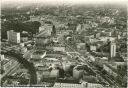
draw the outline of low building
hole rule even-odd
[[[55,83],[53,87],[54,88],[83,88],[81,84],[71,83]]]
[[[46,55],[46,51],[36,51],[32,53],[31,58],[36,59],[41,59],[45,57]]]
[[[79,66],[79,65],[73,68],[73,77],[74,79],[78,79],[82,78],[84,71],[84,70],[83,66]]]
[[[26,47],[22,47],[20,50],[22,54],[25,54],[27,52],[27,48]]]
[[[39,28],[39,32],[42,32],[46,30],[49,31],[47,30],[52,31],[53,29],[53,25],[51,24],[44,24],[40,27]]]
[[[89,61],[93,61],[93,62],[97,60],[92,56],[88,56],[89,60]]]
[[[63,63],[63,68],[65,72],[69,71],[71,67],[71,64],[69,63],[64,63],[63,61],[62,65]]]
[[[51,36],[50,38],[51,34],[52,31],[46,30],[44,30],[44,31],[35,36],[35,40],[36,46],[41,46],[41,47],[47,44],[51,41],[52,41]]]
[[[108,40],[111,41],[115,41],[116,38],[114,37],[109,37]]]
[[[102,88],[104,87],[100,84],[96,83],[92,83],[82,82],[81,84],[79,83],[55,83],[53,87],[54,88]]]
[[[30,16],[30,21],[40,21],[40,17],[38,16]]]
[[[21,37],[21,41],[23,42],[27,42],[28,41],[28,37]]]
[[[101,84],[95,83],[82,82],[82,85],[81,83],[82,87],[80,88],[104,88]]]
[[[20,47],[24,47],[26,45],[24,43],[20,43]]]
[[[85,50],[85,43],[77,43],[77,49],[79,49],[82,50],[80,49]]]
[[[58,37],[56,36],[52,38],[52,40],[54,43],[58,43]]]
[[[3,69],[5,73],[9,72],[11,69],[18,65],[18,62],[16,60],[12,59],[5,59],[7,60],[3,60],[1,63],[2,69]]]
[[[108,58],[107,57],[103,57],[99,59],[103,62],[109,61],[108,60]]]
[[[54,49],[52,50],[56,51],[60,51],[65,52],[65,47],[56,47],[58,46],[52,48]]]
[[[58,78],[59,76],[59,70],[57,69],[52,69],[51,74],[50,72],[50,77],[53,77]]]
[[[94,45],[90,45],[90,50],[92,51],[96,51],[96,45],[92,44]]]
[[[100,37],[100,33],[96,33],[95,36],[95,38],[99,38]]]
[[[44,46],[49,43],[50,37],[36,37],[36,38],[35,42],[37,47],[41,47]]]
[[[125,62],[111,62],[109,65],[116,69],[118,69],[119,66],[120,68],[126,66],[127,63]]]
[[[118,76],[117,71],[117,70],[113,68],[113,67],[106,63],[103,65],[103,69],[105,70],[111,75],[115,77],[117,77]]]

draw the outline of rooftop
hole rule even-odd
[[[32,54],[43,54],[47,51],[36,51]]]
[[[105,65],[110,68],[110,69],[116,73],[118,73],[118,71],[109,64],[108,63],[104,63],[104,65]]]

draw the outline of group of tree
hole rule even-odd
[[[15,32],[20,32],[21,34],[22,31],[26,31],[31,34],[36,34],[37,33],[40,26],[41,26],[40,22],[35,21],[33,22],[29,21],[31,22],[26,22],[16,21],[12,20],[14,21],[7,21],[2,23],[1,26],[1,30],[2,28],[1,33],[1,37],[5,39],[7,38],[7,31],[12,30],[17,31]]]

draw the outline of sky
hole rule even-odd
[[[71,5],[69,6],[73,5],[77,5],[76,4],[78,5],[81,4],[79,5],[84,4],[116,4],[121,5],[119,4],[124,5],[124,3],[128,3],[128,0],[1,0],[1,4],[2,2],[1,7],[4,8],[8,8],[16,6],[22,6],[20,7],[29,6],[34,4],[41,5],[52,5],[56,6],[61,5]],[[127,5],[128,7],[128,4]]]
[[[14,3],[21,3],[19,4],[26,3],[38,3],[51,4],[64,4],[62,3],[69,4],[80,4],[85,3],[86,4],[91,3],[98,4],[102,3],[100,4],[105,3],[124,3],[128,2],[128,0],[2,0],[2,4],[12,3],[16,4]]]

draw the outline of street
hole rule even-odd
[[[97,68],[88,62],[86,58],[82,57],[84,56],[82,55],[74,49],[70,47],[70,46],[65,43],[64,43],[69,49],[70,51],[75,53],[76,54],[77,52],[77,55],[82,62],[88,65],[88,66],[96,75],[102,79],[102,82],[105,82],[106,84],[113,85],[117,88],[120,88],[120,85],[115,82],[115,80],[114,80],[110,77],[107,75],[108,76],[103,76],[103,74],[98,74],[102,72],[98,71],[95,71],[96,68],[97,70]],[[71,53],[69,53],[69,51],[66,53],[70,54],[71,57]],[[90,55],[93,57],[91,54],[87,54]],[[96,57],[94,57],[94,58],[95,58]]]

